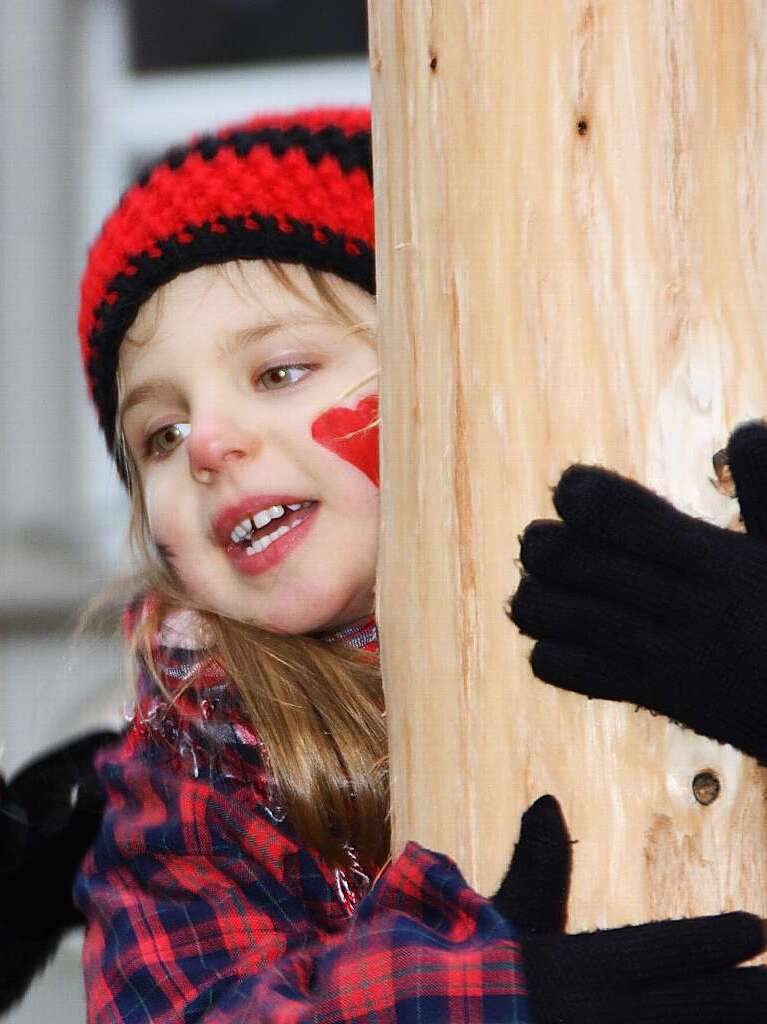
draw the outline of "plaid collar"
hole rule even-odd
[[[338,629],[315,634],[318,638],[330,643],[340,642],[348,647],[364,649],[378,653],[378,637],[377,624],[374,616],[370,615]]]

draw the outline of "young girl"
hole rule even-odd
[[[386,739],[374,609],[378,508],[378,465],[372,191],[368,112],[323,110],[260,118],[170,151],[126,192],[90,252],[83,284],[80,328],[84,365],[105,438],[132,499],[132,530],[145,565],[124,621],[130,650],[139,667],[135,710],[124,738],[95,758],[107,799],[101,830],[78,875],[74,898],[88,922],[83,955],[89,1024],[308,1022],[525,1022],[762,1020],[767,1004],[764,974],[734,966],[764,948],[762,923],[745,913],[574,936],[562,935],[570,845],[554,800],[543,797],[527,814],[514,863],[493,902],[470,890],[452,862],[412,843],[389,865]]]

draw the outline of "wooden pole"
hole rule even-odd
[[[390,729],[395,849],[411,838],[454,856],[472,884],[489,894],[504,870],[524,807],[544,791],[558,795],[577,843],[570,920],[573,929],[745,907],[767,916],[767,822],[764,770],[748,757],[635,708],[563,693],[533,680],[526,660],[530,643],[518,637],[502,608],[518,582],[517,537],[530,518],[552,515],[549,488],[571,461],[602,462],[649,484],[687,510],[724,524],[735,510],[712,486],[711,458],[736,422],[767,412],[767,11],[759,0],[369,0],[382,376],[382,536],[378,609]],[[702,770],[717,774],[722,792],[710,806],[697,802],[691,781]]]

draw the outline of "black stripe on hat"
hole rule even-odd
[[[371,138],[369,131],[362,131],[349,135],[339,126],[329,125],[317,131],[312,131],[301,125],[295,125],[285,129],[270,127],[252,131],[236,131],[226,136],[208,135],[203,136],[190,145],[172,147],[159,159],[148,165],[137,178],[136,183],[141,187],[145,187],[153,170],[164,163],[172,170],[178,169],[191,153],[200,153],[204,160],[211,161],[221,149],[227,147],[233,149],[239,157],[245,157],[255,145],[267,145],[276,158],[282,157],[289,148],[298,148],[304,151],[310,164],[315,165],[325,156],[329,155],[336,159],[345,173],[355,169],[363,169],[372,182]]]

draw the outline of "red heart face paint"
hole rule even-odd
[[[365,473],[375,486],[379,487],[379,427],[363,430],[378,417],[378,394],[373,394],[362,399],[355,408],[335,407],[328,410],[316,419],[312,425],[312,438]],[[352,437],[344,436],[353,433]]]

